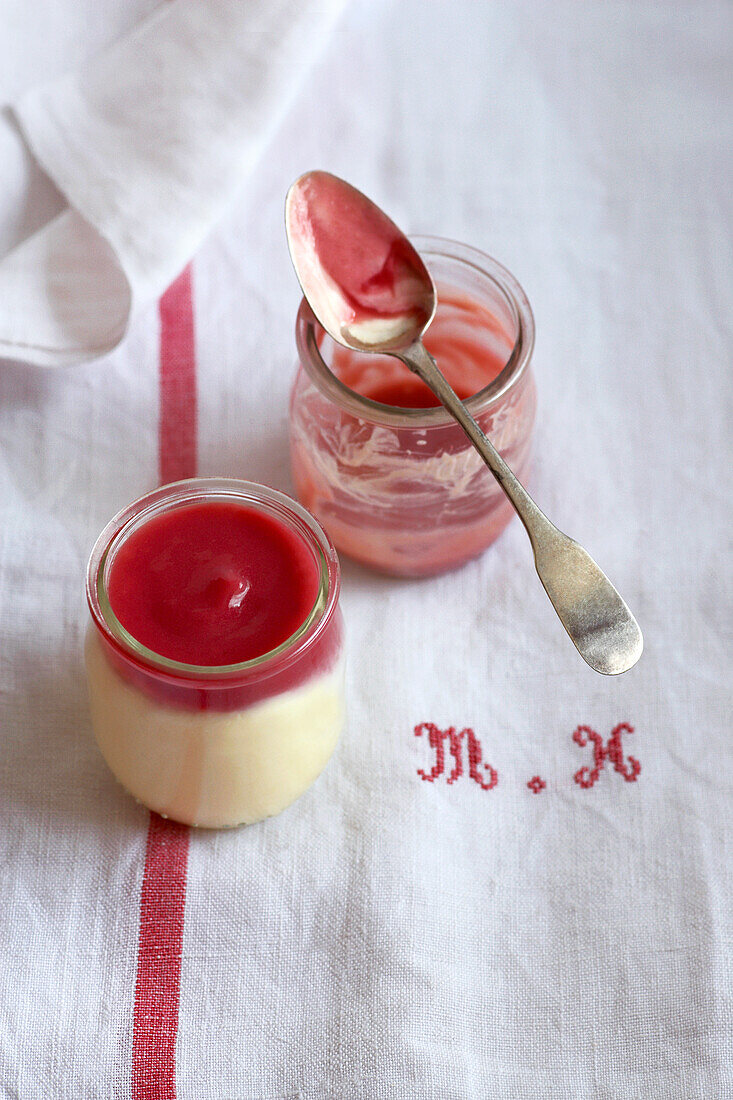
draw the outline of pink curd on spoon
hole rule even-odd
[[[428,325],[434,311],[434,295],[430,276],[421,258],[394,223],[360,191],[330,173],[313,171],[302,176],[292,186],[286,199],[286,224],[291,254],[301,285],[307,286],[311,303],[320,320],[334,336],[342,335],[349,344],[361,346],[365,351],[377,346],[384,348],[403,346],[405,334]]]

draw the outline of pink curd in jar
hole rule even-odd
[[[291,396],[290,432],[293,473],[299,499],[322,522],[340,552],[381,571],[400,576],[425,576],[451,569],[480,554],[501,532],[514,514],[507,499],[464,435],[423,382],[395,358],[353,352],[332,343],[303,302],[295,331],[301,360]],[[429,238],[415,242],[437,285],[438,312],[425,335],[425,343],[446,377],[521,480],[528,474],[536,398],[530,363],[534,337],[533,315],[522,289],[510,273],[488,257],[465,246]]]

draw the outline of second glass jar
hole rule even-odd
[[[304,300],[295,323],[299,363],[290,403],[290,440],[294,479],[299,499],[322,522],[340,553],[391,575],[419,577],[451,570],[479,554],[496,539],[514,514],[510,504],[462,431],[443,407],[403,408],[374,401],[350,388],[338,376],[340,349],[324,334]],[[490,383],[465,401],[468,409],[520,479],[528,475],[537,397],[531,369],[535,322],[526,296],[514,277],[493,259],[468,246],[435,238],[412,238],[436,283],[439,301],[465,302],[473,316],[453,318],[457,341],[467,334],[484,342],[488,352],[506,363]]]
[[[280,812],[305,791],[321,772],[333,752],[344,721],[344,630],[339,604],[340,571],[337,556],[327,536],[308,513],[284,494],[254,483],[221,478],[193,479],[164,486],[135,502],[112,519],[95,544],[88,567],[87,594],[91,616],[85,648],[92,725],[99,748],[115,776],[130,793],[154,811],[188,824],[217,828],[255,822]],[[292,636],[262,656],[228,665],[190,665],[152,651],[126,631],[112,608],[108,586],[118,556],[129,540],[146,525],[181,510],[214,504],[239,507],[267,518],[289,532],[312,559],[319,578],[318,594],[309,615]],[[197,623],[181,596],[181,606],[165,606],[159,614],[181,616],[192,632]],[[175,555],[169,547],[156,558],[156,570],[164,572],[176,567]],[[208,587],[217,608],[217,571]],[[259,619],[266,619],[267,608],[259,607]],[[228,551],[221,560],[229,568]]]

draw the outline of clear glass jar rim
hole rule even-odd
[[[227,478],[192,478],[165,485],[137,499],[114,516],[99,535],[89,558],[86,585],[87,601],[93,621],[104,637],[123,657],[147,671],[171,681],[190,685],[192,681],[203,680],[211,688],[218,681],[230,686],[253,675],[269,675],[284,668],[310,648],[326,627],[338,602],[340,583],[340,568],[336,551],[329,537],[314,517],[297,502],[285,494],[257,483]],[[140,523],[171,508],[190,503],[232,499],[289,520],[318,554],[321,572],[318,595],[310,613],[298,630],[276,648],[248,661],[218,666],[192,665],[170,659],[142,645],[123,627],[111,608],[106,587],[105,567],[114,551]]]
[[[535,337],[534,316],[525,292],[514,276],[500,263],[474,247],[440,237],[410,234],[410,240],[428,262],[431,256],[457,260],[492,281],[504,298],[516,322],[517,332],[515,343],[507,363],[497,377],[487,386],[466,400],[465,405],[474,416],[483,413],[513,389],[522,377],[533,352]],[[451,416],[443,406],[429,408],[401,409],[374,401],[359,394],[341,382],[324,361],[318,345],[318,335],[324,332],[305,298],[302,298],[296,319],[296,344],[301,362],[314,384],[333,402],[361,419],[380,424],[416,428],[445,426],[454,422]]]

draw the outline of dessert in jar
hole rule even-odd
[[[154,811],[192,825],[219,827],[253,822],[284,810],[317,778],[333,752],[344,721],[343,664],[343,622],[338,603],[340,576],[336,551],[318,523],[294,501],[277,491],[248,482],[225,479],[192,479],[159,488],[118,514],[100,535],[88,564],[87,593],[91,617],[85,651],[92,721],[96,740],[111,770],[127,790]]]
[[[290,400],[290,439],[294,481],[300,501],[324,524],[339,551],[365,564],[397,576],[424,576],[452,569],[480,553],[502,532],[514,511],[462,431],[424,383],[395,358],[354,352],[335,344],[322,329],[304,300],[295,323],[299,362]],[[436,238],[412,238],[436,284],[439,307],[423,341],[448,380],[521,481],[527,477],[537,401],[531,365],[535,326],[527,297],[513,276],[496,261],[470,247]]]

